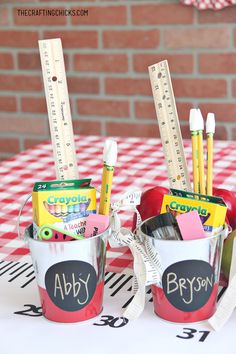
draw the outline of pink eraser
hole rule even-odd
[[[178,215],[176,218],[181,234],[183,240],[191,240],[198,239],[206,237],[201,220],[196,210],[190,212]]]
[[[108,215],[94,214],[89,214],[86,220],[85,236],[86,238],[90,237],[95,236],[103,232],[108,228],[109,224],[109,217]]]

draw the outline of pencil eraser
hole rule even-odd
[[[108,228],[109,224],[109,217],[108,215],[94,214],[89,214],[86,220],[85,236],[86,238],[90,237],[95,236],[103,232]]]
[[[215,132],[215,117],[214,113],[208,113],[207,117],[206,126],[206,133],[210,133],[214,134]]]
[[[205,238],[206,237],[201,220],[196,210],[190,212],[178,215],[176,218],[181,234],[183,240],[192,240],[196,239]]]

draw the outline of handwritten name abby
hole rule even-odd
[[[210,277],[206,276],[205,278],[201,277],[184,278],[182,277],[178,278],[176,274],[177,273],[171,272],[167,274],[167,294],[168,294],[176,292],[182,299],[186,304],[190,304],[193,302],[195,294],[202,290],[206,292],[210,286],[211,289],[213,287],[214,277],[213,273]]]
[[[71,274],[71,280],[66,279],[65,275],[64,273],[60,274],[56,273],[55,275],[54,284],[54,297],[60,296],[62,300],[64,300],[66,296],[70,295],[74,297],[80,305],[86,304],[86,303],[89,299],[89,293],[88,286],[90,277],[90,273],[88,273],[87,278],[86,276],[84,280],[81,275],[80,273],[77,279],[76,278],[74,273]]]

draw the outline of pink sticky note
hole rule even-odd
[[[176,218],[181,234],[183,240],[192,240],[196,239],[205,238],[206,236],[199,216],[197,211],[195,210],[190,212],[178,215]]]
[[[94,214],[89,214],[89,215],[86,219],[85,237],[87,238],[90,237],[95,236],[103,232],[108,228],[109,224],[109,217],[108,215]]]

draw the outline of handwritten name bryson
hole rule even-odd
[[[173,293],[176,292],[182,299],[186,304],[190,304],[193,302],[194,296],[197,293],[202,290],[207,292],[208,288],[212,288],[213,286],[213,274],[209,277],[193,277],[191,278],[177,277],[176,273],[172,272],[171,272],[167,274],[167,294]]]

